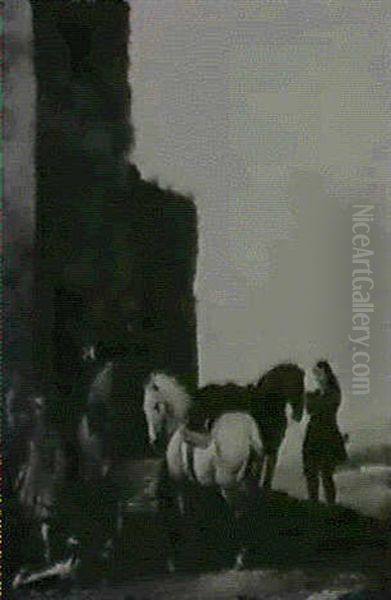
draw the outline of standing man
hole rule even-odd
[[[320,480],[322,481],[326,502],[333,505],[336,500],[336,489],[334,479],[334,473],[337,465],[347,461],[347,455],[344,440],[339,430],[337,422],[337,413],[341,403],[341,390],[336,377],[327,361],[322,360],[317,362],[313,370],[319,388],[314,392],[307,393],[307,401],[306,406],[310,419],[306,431],[303,447],[303,464],[309,498],[314,501],[318,501]]]

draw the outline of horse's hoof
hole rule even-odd
[[[239,571],[244,570],[245,566],[244,562],[245,556],[245,551],[241,551],[236,558],[235,564],[234,566],[234,570]]]

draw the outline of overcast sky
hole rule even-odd
[[[390,250],[386,236],[389,231],[390,184],[390,35],[391,9],[389,1],[329,0],[204,1],[200,0],[131,0],[131,54],[132,117],[136,132],[135,160],[145,178],[157,177],[161,185],[194,194],[200,218],[200,251],[196,284],[201,383],[228,380],[248,382],[273,363],[292,358],[307,368],[319,357],[330,358],[345,388],[345,418],[368,413],[368,400],[349,397],[352,351],[348,339],[351,328],[351,204],[356,202],[376,204],[371,244],[377,255],[374,267],[376,313],[371,322],[371,368],[372,388],[370,413],[382,415],[389,403],[388,351],[385,320],[389,319],[389,278],[384,256]]]

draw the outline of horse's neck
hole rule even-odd
[[[254,389],[252,396],[252,406],[254,410],[267,411],[268,415],[271,412],[285,414],[287,403],[288,405],[288,399],[284,393],[276,386],[275,389],[272,385],[261,385]]]
[[[285,402],[285,396],[278,382],[273,379],[265,377],[260,382],[256,387],[254,393],[259,397],[266,400],[270,400],[275,399],[276,401]]]

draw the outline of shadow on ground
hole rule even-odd
[[[170,521],[150,503],[147,510],[142,504],[129,503],[122,536],[108,560],[93,550],[101,545],[113,525],[115,514],[112,490],[87,488],[69,492],[62,519],[71,520],[79,532],[83,548],[81,565],[77,574],[77,584],[83,587],[94,585],[102,578],[116,586],[141,577],[159,578],[167,574],[167,558],[172,549],[169,532],[175,530],[176,540],[176,575],[187,575],[228,570],[232,568],[240,549],[246,548],[244,569],[314,570],[331,574],[351,572],[361,573],[377,586],[387,585],[388,572],[391,572],[390,525],[362,515],[350,509],[339,506],[330,507],[291,497],[281,491],[260,495],[256,502],[244,503],[239,517],[235,517],[223,500],[212,491],[190,489],[186,515],[173,514]],[[15,598],[38,598],[32,591],[23,590],[14,594]]]
[[[281,492],[274,492],[261,496],[255,505],[246,506],[239,517],[235,518],[222,500],[211,492],[207,493],[196,490],[185,517],[175,516],[175,525],[178,537],[177,570],[188,572],[201,572],[232,567],[239,551],[245,547],[245,568],[311,568],[358,571],[372,575],[382,574],[389,556],[390,532],[385,524],[340,506],[331,507],[293,498]],[[161,516],[139,513],[129,515],[122,547],[117,558],[117,566],[122,563],[121,574],[132,573],[141,575],[166,569],[166,560],[169,547],[166,524]]]

